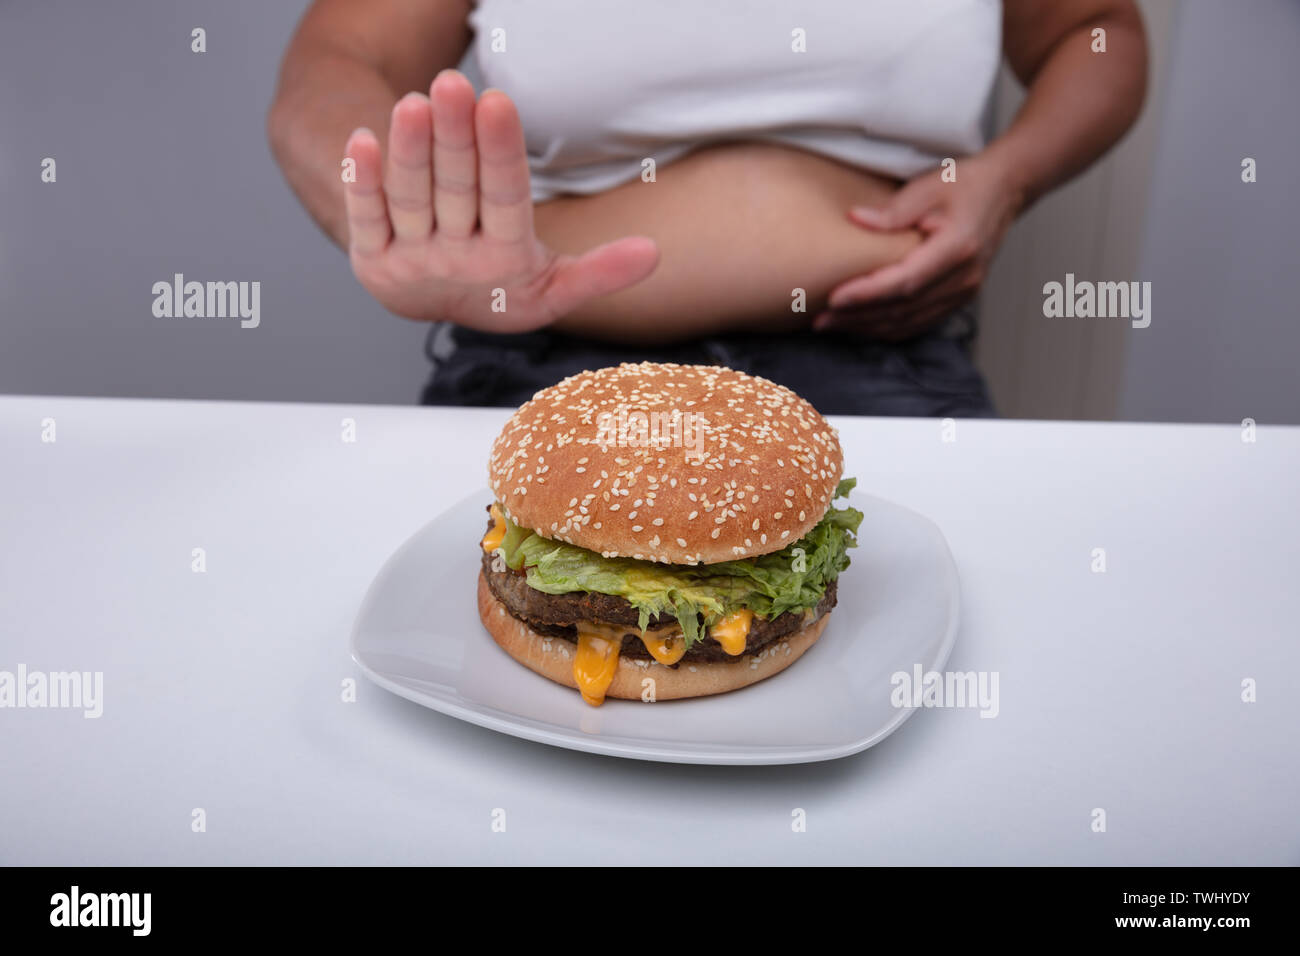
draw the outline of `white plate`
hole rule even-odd
[[[463,500],[421,529],[388,560],[369,590],[354,626],[351,655],[369,678],[394,693],[445,714],[501,732],[555,746],[636,759],[705,764],[779,764],[826,760],[856,753],[882,740],[908,717],[912,710],[891,704],[892,674],[943,669],[953,645],[958,622],[959,586],[955,567],[943,535],[928,519],[892,503],[855,492],[850,501],[865,514],[851,565],[840,578],[838,605],[820,640],[799,661],[778,675],[738,691],[711,697],[653,703],[609,699],[598,709],[585,704],[576,691],[547,680],[507,656],[484,630],[476,611],[475,592],[488,492]]]

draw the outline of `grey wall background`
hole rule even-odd
[[[120,0],[106,4],[71,0],[7,0],[0,10],[0,392],[276,400],[413,403],[429,368],[422,353],[424,328],[389,315],[354,281],[344,256],[315,228],[284,183],[266,144],[264,122],[281,54],[306,1],[300,0]],[[243,331],[235,321],[153,318],[151,286],[179,272],[199,281],[261,280],[261,327]],[[47,155],[57,159],[57,184],[40,182],[40,162]],[[207,30],[207,53],[191,53],[189,32],[198,25]]]
[[[1296,0],[1182,0],[1174,25],[1162,120],[1151,180],[1140,266],[1141,278],[1153,282],[1153,325],[1131,334],[1119,415],[1130,420],[1219,421],[1300,422],[1300,295],[1300,194],[1294,166],[1300,155],[1300,8]],[[1240,163],[1245,156],[1258,161],[1258,182],[1243,184]]]
[[[387,315],[354,281],[341,254],[316,230],[282,181],[265,141],[263,122],[281,52],[307,0],[119,0],[113,3],[9,0],[0,12],[0,393],[413,403],[427,374],[422,327]],[[1296,299],[1288,285],[1296,273],[1300,198],[1286,166],[1300,151],[1294,91],[1300,87],[1300,5],[1293,0],[1180,0],[1175,21],[1156,159],[1144,208],[1118,211],[1144,232],[1141,275],[1155,283],[1152,328],[1131,332],[1118,417],[1134,419],[1300,422],[1300,391],[1293,368],[1300,349]],[[262,326],[243,331],[234,320],[154,319],[151,286],[177,272],[201,281],[262,281]],[[1237,168],[1243,154],[1260,161],[1260,183],[1241,185]],[[48,155],[57,161],[58,183],[40,182],[40,163]],[[190,52],[190,30],[207,29],[208,52]]]

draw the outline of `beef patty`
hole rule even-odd
[[[512,614],[538,633],[568,640],[576,644],[578,622],[627,627],[620,653],[627,658],[653,659],[639,637],[637,610],[623,598],[593,592],[545,593],[529,587],[524,572],[508,570],[496,571],[492,569],[492,554],[483,555],[483,573],[492,592]],[[836,581],[831,580],[817,608],[810,612],[786,612],[770,620],[755,616],[747,637],[745,655],[754,654],[770,643],[781,640],[830,611],[836,604]],[[707,663],[732,661],[740,659],[727,654],[718,642],[709,636],[695,642],[682,659],[682,663]],[[650,618],[650,627],[676,625],[676,619],[667,614]]]

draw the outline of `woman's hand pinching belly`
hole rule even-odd
[[[386,160],[372,131],[360,128],[349,137],[346,155],[355,161],[355,180],[345,183],[350,263],[359,281],[382,304],[397,315],[419,320],[447,320],[485,331],[510,333],[543,327],[593,298],[614,293],[649,276],[659,260],[655,242],[638,236],[617,239],[579,254],[561,254],[536,238],[523,132],[514,104],[500,91],[487,91],[478,100],[465,76],[448,70],[434,80],[428,98],[412,92],[394,106]]]
[[[924,332],[977,295],[1004,234],[1024,203],[1006,170],[982,155],[960,161],[958,180],[947,182],[936,169],[918,176],[882,203],[851,208],[849,217],[872,234],[887,234],[906,229],[919,230],[925,240],[904,258],[841,283],[830,293],[828,310],[818,315],[813,327],[819,331],[845,330],[886,341],[906,340]]]

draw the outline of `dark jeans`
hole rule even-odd
[[[723,365],[769,379],[792,389],[824,414],[936,417],[992,417],[996,415],[983,380],[970,358],[969,346],[975,323],[961,312],[938,330],[901,344],[871,342],[847,336],[824,334],[732,334],[667,346],[643,347],[578,339],[544,331],[519,335],[492,335],[449,325],[431,330],[427,351],[434,364],[433,374],[421,397],[422,405],[519,406],[539,390],[583,370],[641,361]]]

